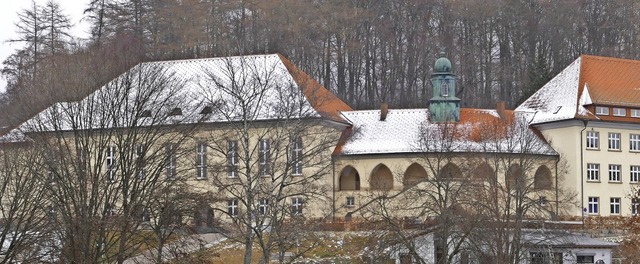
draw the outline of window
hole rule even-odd
[[[597,106],[596,109],[596,115],[609,115],[609,109],[610,108],[606,107]]]
[[[639,118],[640,116],[640,109],[631,109],[631,117],[634,117]]]
[[[292,198],[292,214],[295,215],[301,215],[303,212],[303,199],[299,197],[296,197]]]
[[[620,214],[621,202],[621,198],[610,198],[610,213],[613,214]]]
[[[449,93],[449,91],[448,80],[442,80],[441,83],[441,96],[444,97],[448,97]]]
[[[146,147],[142,144],[137,144],[135,148],[136,153],[136,170],[137,170],[136,174],[138,177],[138,179],[144,179],[145,177],[145,163],[146,165],[145,159],[145,155]]]
[[[528,263],[535,264],[545,264],[549,263],[562,264],[563,262],[563,258],[562,253],[558,252],[550,253],[552,252],[530,252],[530,262]]]
[[[598,149],[599,147],[599,132],[595,131],[587,131],[587,149]]]
[[[303,153],[302,144],[302,137],[298,137],[293,140],[292,147],[292,175],[302,175],[302,157]]]
[[[229,200],[228,201],[228,215],[232,217],[234,217],[238,216],[239,211],[238,204],[238,199],[231,199]]]
[[[349,197],[346,197],[346,206],[349,207],[354,207],[355,205],[355,197],[351,196],[347,196]]]
[[[107,203],[105,206],[104,216],[115,216],[116,214],[116,210],[115,205],[111,203]]]
[[[631,134],[630,137],[630,151],[640,151],[640,134]]]
[[[182,111],[181,108],[175,107],[177,108],[173,108],[168,114],[170,116],[180,116],[182,115]]]
[[[228,146],[227,151],[227,173],[228,177],[233,178],[237,177],[238,171],[238,148],[237,141],[229,140],[227,142]]]
[[[589,256],[581,255],[577,255],[576,258],[578,264],[590,263],[594,263],[594,257],[593,255]]]
[[[609,133],[608,136],[608,144],[609,150],[620,150],[620,133]]]
[[[638,215],[639,198],[632,198],[631,201],[631,212],[633,216]]]
[[[640,166],[636,165],[631,165],[630,168],[630,182],[633,183],[638,183],[640,180]]]
[[[587,181],[598,181],[600,180],[599,175],[599,164],[590,163],[588,164],[587,165]]]
[[[611,165],[610,163],[609,168],[609,181],[612,182],[620,182],[621,180],[620,176],[621,170],[621,165]]]
[[[207,144],[202,142],[197,144],[196,151],[196,178],[199,179],[205,179],[207,176],[207,162],[206,158]]]
[[[588,200],[588,213],[591,214],[599,214],[599,197],[589,197]]]
[[[270,144],[268,139],[261,139],[259,142],[259,174],[262,176],[266,176],[270,175],[269,165],[270,159]]]
[[[616,116],[620,116],[622,117],[626,116],[626,109],[622,108],[613,108],[613,115]]]
[[[265,198],[261,198],[259,202],[258,211],[259,215],[266,215],[268,212],[268,206],[269,200]]]
[[[115,158],[116,152],[116,148],[113,146],[108,146],[106,150],[106,173],[107,181],[112,182],[116,181],[116,156]]]
[[[176,146],[173,144],[167,144],[165,145],[166,165],[166,175],[167,179],[171,179],[175,178],[176,174]]]

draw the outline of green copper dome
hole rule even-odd
[[[434,73],[442,73],[451,72],[452,65],[449,59],[446,58],[444,52],[441,52],[440,54],[440,58],[436,60],[434,68]]]

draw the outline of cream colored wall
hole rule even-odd
[[[580,121],[570,121],[565,123],[543,125],[539,127],[544,136],[551,141],[552,145],[568,163],[565,183],[563,187],[575,191],[578,195],[578,202],[583,206],[576,206],[566,214],[577,216],[582,216],[582,208],[588,208],[588,197],[599,197],[599,216],[610,216],[610,198],[621,198],[621,216],[631,216],[631,200],[629,196],[632,190],[637,189],[638,184],[630,183],[630,165],[640,165],[640,153],[629,151],[629,134],[640,134],[640,130],[630,125],[599,122],[589,122],[584,132],[584,123]],[[587,181],[586,163],[595,163],[600,164],[600,181],[596,182]],[[586,131],[599,131],[599,142],[600,148],[596,150],[586,149]],[[620,151],[613,151],[608,149],[608,133],[621,133],[621,146]],[[621,183],[609,182],[609,173],[608,168],[609,164],[621,165]],[[581,146],[584,157],[581,164]],[[583,187],[583,194],[579,195],[581,191],[581,183]],[[582,147],[580,141],[582,132]]]

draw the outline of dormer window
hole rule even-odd
[[[211,114],[212,112],[212,107],[210,106],[205,106],[200,113],[200,114],[204,115],[207,114]]]
[[[168,115],[171,116],[178,116],[182,115],[182,111],[181,108],[176,108],[178,107],[174,108],[170,111]]]
[[[625,117],[626,115],[626,109],[624,108],[613,108],[613,114],[614,116]]]
[[[607,107],[596,106],[596,115],[609,115],[609,108]]]
[[[640,109],[631,109],[631,117],[640,118]]]
[[[151,111],[149,110],[146,110],[142,111],[139,115],[139,117],[151,117],[152,115],[151,116]]]

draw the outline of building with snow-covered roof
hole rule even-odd
[[[554,148],[568,163],[565,187],[578,193],[579,204],[565,213],[571,215],[602,216],[620,215],[625,216],[637,214],[638,201],[634,198],[640,179],[640,161],[637,157],[640,153],[640,61],[594,56],[582,55],[515,109],[519,112],[532,115],[532,126],[541,132]]]

